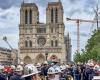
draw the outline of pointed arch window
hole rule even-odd
[[[29,15],[29,20],[31,21],[29,21],[31,25],[32,23],[32,10],[30,10]]]
[[[53,28],[51,28],[51,33],[53,33]]]
[[[32,41],[30,39],[29,44],[31,48],[32,46]]]
[[[58,45],[58,41],[56,39],[55,43],[55,47],[59,46]]]
[[[25,24],[28,24],[28,12],[29,11],[25,10]]]
[[[28,41],[25,41],[25,47],[28,47]]]
[[[51,45],[53,48],[53,40],[51,40]]]
[[[53,23],[53,15],[54,17],[53,12],[53,7],[51,10],[51,23]]]
[[[56,7],[55,14],[55,23],[59,22],[58,21],[58,9]]]

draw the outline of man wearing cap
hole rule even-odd
[[[49,68],[48,63],[49,62],[45,61],[42,68],[41,69],[41,75],[42,73],[44,80],[47,76],[48,68]]]
[[[21,77],[22,75],[23,67],[20,65],[18,65],[13,76],[11,76],[10,80],[25,80]]]
[[[93,63],[87,63],[85,70],[84,68],[83,76],[84,80],[92,80],[92,79],[95,74],[94,70],[93,69],[93,65],[94,67]]]
[[[93,78],[94,75],[95,77],[94,65],[93,63],[90,63],[90,69],[89,80],[92,80]]]
[[[55,80],[62,80],[60,79],[61,77],[61,70],[59,66],[58,65],[55,69]]]
[[[26,64],[24,71],[24,75],[21,77],[25,79],[23,80],[41,80],[39,76],[38,75],[39,72],[36,67],[32,64],[28,64],[27,66]]]
[[[55,69],[52,67],[49,68],[47,74],[48,72],[48,79],[46,80],[55,80]]]

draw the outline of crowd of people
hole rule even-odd
[[[3,66],[5,65],[0,65],[0,80],[93,80],[93,77],[96,76],[100,76],[100,66],[99,62],[94,62],[93,60],[89,60],[87,63],[83,64],[79,63],[75,64],[76,63],[72,64],[63,64],[65,63],[60,64],[59,62],[53,62],[49,64],[48,63],[46,60],[44,63],[41,64],[39,63],[32,65],[34,64],[22,64],[22,63],[18,65],[14,66],[16,65],[12,65],[8,66],[8,65]],[[99,78],[98,80],[100,80]]]

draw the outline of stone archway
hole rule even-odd
[[[24,63],[27,64],[28,64],[32,63],[32,59],[28,56],[27,55],[24,59]]]
[[[40,54],[36,56],[35,61],[37,63],[43,63],[45,60],[45,56],[41,54]]]

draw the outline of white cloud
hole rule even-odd
[[[18,26],[19,20],[19,8],[17,7],[11,7],[11,8],[4,10],[1,9],[0,14],[0,28],[6,28],[4,27],[9,28]]]

